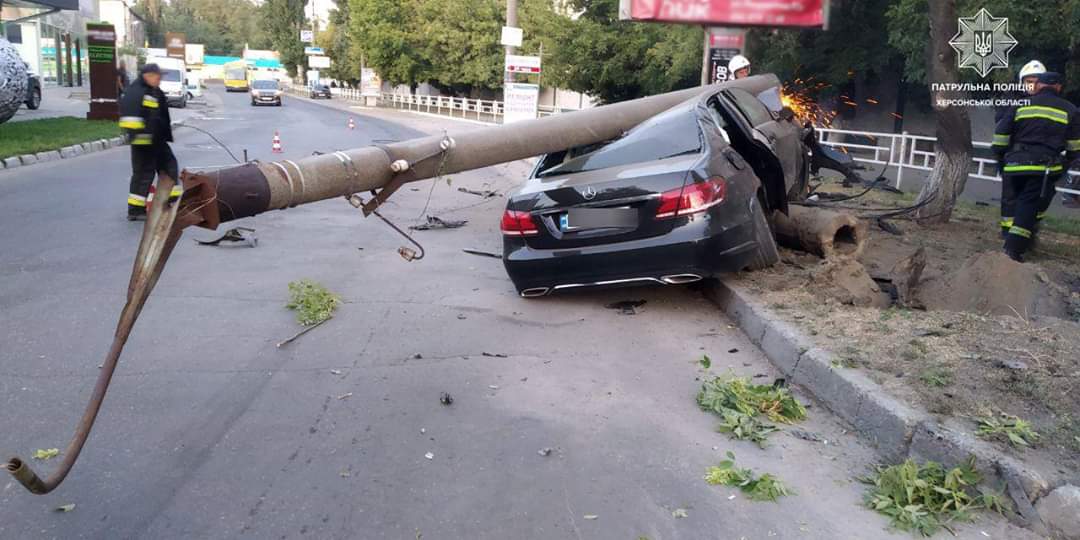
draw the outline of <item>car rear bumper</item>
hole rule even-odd
[[[537,249],[529,247],[523,238],[504,236],[504,265],[517,290],[524,296],[537,296],[572,289],[595,287],[613,287],[652,284],[681,284],[727,272],[743,270],[750,262],[756,247],[752,221],[747,215],[744,220],[733,223],[729,219],[721,220],[730,225],[721,227],[707,215],[698,215],[690,222],[664,235],[646,239],[569,249]]]

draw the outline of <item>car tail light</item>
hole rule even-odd
[[[539,230],[530,213],[522,211],[506,210],[503,215],[501,222],[501,229],[503,234],[509,236],[527,236],[539,234]]]
[[[713,177],[707,181],[688,184],[682,187],[661,193],[660,204],[655,217],[659,219],[663,219],[687,215],[703,211],[722,202],[726,195],[726,180],[721,177]]]

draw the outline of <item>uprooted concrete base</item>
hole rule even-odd
[[[927,278],[917,285],[916,297],[921,304],[932,310],[966,311],[975,313],[998,315],[1019,315],[1026,318],[1038,315],[1060,318],[1067,318],[1069,291],[1053,281],[1042,267],[1036,264],[1015,262],[1002,252],[983,252],[970,257],[958,270],[950,274]]]

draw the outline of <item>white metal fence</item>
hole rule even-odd
[[[870,132],[829,128],[817,128],[818,138],[821,143],[848,153],[855,160],[859,162],[896,167],[896,187],[900,190],[906,170],[929,172],[934,168],[936,137],[914,135],[904,132],[899,134]],[[976,155],[972,159],[969,178],[1001,182],[995,159]],[[976,154],[988,154],[992,146],[989,142],[972,141]],[[1058,187],[1056,191],[1080,195],[1080,190]],[[1080,171],[1071,170],[1067,173],[1072,177],[1080,177]]]
[[[897,134],[828,128],[817,128],[819,141],[824,145],[839,149],[850,155],[856,161],[896,168],[896,188],[901,189],[906,171],[930,172],[934,166],[936,137],[913,135],[906,132]],[[500,123],[504,112],[502,101],[383,92],[377,99],[378,106],[437,114],[492,123]],[[972,159],[969,178],[1001,182],[995,159],[988,157],[991,147],[989,142],[973,141],[973,147],[977,154]],[[333,94],[348,100],[363,100],[359,89],[335,88]],[[538,116],[547,116],[578,109],[546,107],[541,105]],[[1058,187],[1056,191],[1080,195],[1080,190]],[[1067,173],[1072,177],[1080,177],[1080,171],[1071,170]],[[293,88],[293,92],[301,94],[308,91],[304,88]]]

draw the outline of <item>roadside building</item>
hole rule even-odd
[[[100,20],[99,0],[3,0],[0,4],[0,31],[15,47],[32,72],[40,76],[45,86],[82,86],[88,83],[88,58],[86,52],[86,22]]]

